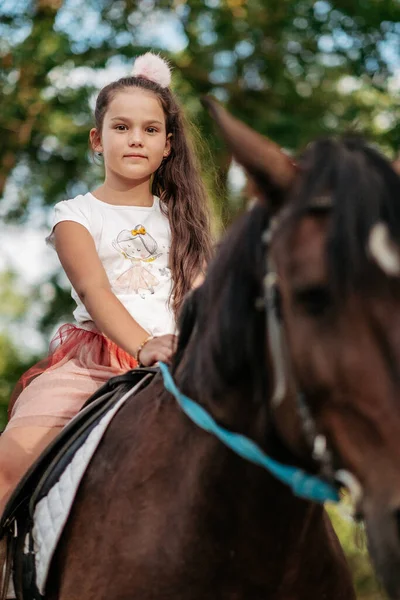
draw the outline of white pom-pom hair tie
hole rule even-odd
[[[160,87],[164,88],[169,86],[171,82],[171,71],[167,61],[162,58],[161,57],[150,52],[138,57],[135,61],[131,74],[135,77],[142,77],[157,83]]]

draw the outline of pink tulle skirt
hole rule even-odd
[[[89,397],[110,378],[137,367],[137,361],[130,355],[94,328],[84,329],[67,323],[60,328],[51,343],[48,357],[31,367],[20,379],[13,393],[9,407],[9,420],[6,430],[16,427],[40,426],[47,427],[63,427],[80,409]]]

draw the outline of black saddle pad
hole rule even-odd
[[[79,413],[48,446],[22,479],[7,503],[0,524],[0,538],[10,527],[16,515],[22,510],[32,515],[36,504],[48,491],[58,478],[77,450],[84,442],[93,428],[101,418],[122,396],[126,392],[141,382],[146,376],[150,375],[143,384],[147,386],[159,370],[155,368],[138,368],[127,372],[123,375],[112,378],[90,397]]]

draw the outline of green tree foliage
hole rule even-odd
[[[328,511],[335,530],[346,553],[346,557],[356,586],[359,600],[385,600],[386,596],[381,586],[376,580],[372,574],[373,570],[367,549],[366,536],[363,525],[355,523],[344,511],[348,509],[348,504],[345,498],[342,502],[345,508],[328,507]]]
[[[17,380],[23,372],[32,363],[33,357],[22,356],[16,347],[11,338],[7,333],[0,333],[0,431],[4,428],[6,421],[6,410],[12,390]],[[4,326],[10,322],[16,323],[21,321],[25,317],[29,302],[28,296],[16,289],[17,281],[16,275],[10,271],[4,271],[0,276],[0,324]]]
[[[24,9],[8,0],[2,13],[2,26],[0,90],[3,98],[0,126],[2,131],[1,176],[2,190],[12,174],[18,185],[17,199],[6,213],[10,219],[23,218],[31,202],[40,200],[45,205],[92,185],[101,173],[90,162],[86,135],[92,123],[89,101],[98,86],[92,72],[120,64],[129,65],[137,54],[147,49],[145,30],[172,19],[186,47],[177,52],[165,52],[177,68],[175,86],[215,152],[215,159],[224,174],[227,168],[227,158],[207,116],[201,108],[198,99],[203,94],[212,93],[221,98],[236,115],[289,149],[296,150],[315,136],[355,126],[389,149],[398,147],[400,130],[399,107],[390,94],[390,67],[386,56],[395,62],[398,50],[400,7],[397,0],[367,3],[342,0],[331,4],[326,1],[256,0],[250,3],[240,0],[177,1],[173,3],[160,0],[88,1],[84,6],[71,0],[32,0]],[[174,46],[160,36],[154,36],[152,47],[161,48]]]
[[[15,347],[9,336],[5,334],[0,334],[0,432],[4,429],[7,419],[7,408],[11,394],[16,382],[25,370],[31,365],[33,361],[32,357],[23,359],[20,353]]]
[[[11,271],[7,270],[0,273],[0,318],[2,321],[9,319],[13,320],[20,319],[25,315],[28,305],[28,298],[16,290],[17,276]]]

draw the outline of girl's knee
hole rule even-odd
[[[29,427],[18,427],[5,431],[0,438],[0,475],[3,479],[11,482],[18,481],[35,461],[52,440],[59,432],[61,428]]]
[[[21,479],[47,446],[62,428],[28,427],[15,427],[4,432],[0,437],[0,515],[4,509],[5,504],[13,491],[16,487]]]

